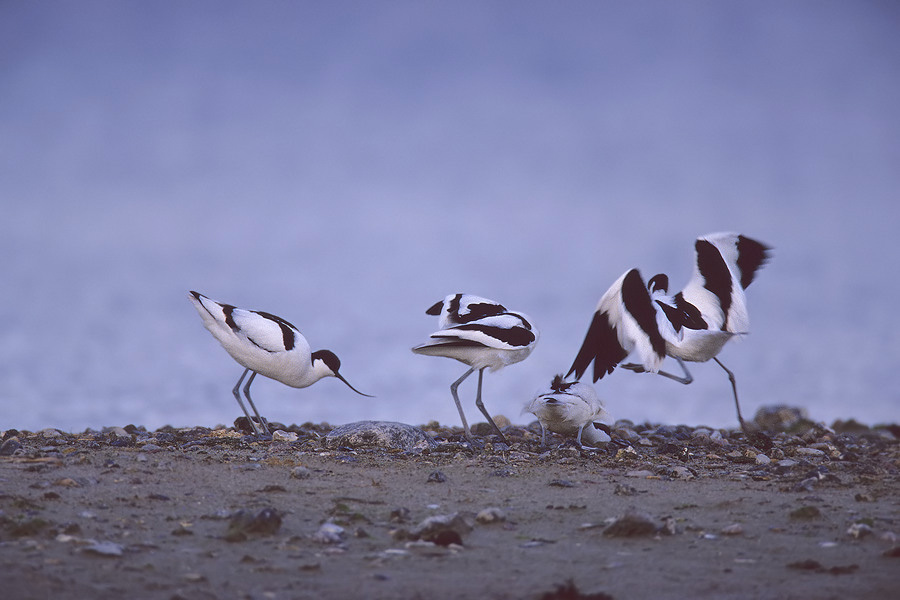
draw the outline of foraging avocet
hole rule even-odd
[[[525,411],[532,413],[536,416],[541,426],[541,446],[546,445],[546,431],[569,435],[575,434],[579,446],[584,441],[587,445],[592,446],[610,441],[609,428],[611,418],[592,385],[578,381],[567,382],[562,375],[556,375],[552,381],[549,390],[541,390],[525,407]]]
[[[254,405],[249,392],[250,387],[257,373],[296,388],[305,388],[325,377],[336,377],[358,394],[371,397],[358,391],[339,373],[340,361],[334,353],[328,350],[320,350],[312,352],[307,341],[297,328],[284,319],[266,312],[247,310],[215,301],[195,291],[191,291],[189,296],[201,317],[205,326],[232,357],[245,369],[233,390],[233,394],[256,434],[260,432],[247,410],[239,393],[239,389],[247,373],[251,373],[243,391],[264,432],[268,434],[268,427]]]
[[[727,373],[732,386],[738,418],[742,428],[748,431],[740,410],[734,374],[716,357],[730,338],[749,332],[749,321],[744,290],[770,257],[770,248],[757,241],[735,233],[718,233],[699,237],[695,243],[696,261],[693,275],[683,291],[668,297],[668,277],[659,273],[645,286],[638,269],[631,269],[619,278],[601,298],[583,343],[568,374],[580,379],[590,363],[594,363],[593,378],[595,382],[614,369],[634,349],[640,362],[620,365],[635,372],[654,372],[684,384],[694,381],[683,361],[703,362],[713,359]],[[681,377],[659,370],[666,355],[676,358],[685,375]]]
[[[507,440],[486,409],[481,399],[483,372],[488,368],[494,371],[523,360],[530,355],[538,339],[539,333],[525,314],[517,312],[491,310],[487,316],[452,325],[453,319],[468,318],[476,305],[502,306],[495,302],[479,298],[468,303],[469,308],[461,317],[459,311],[449,308],[448,300],[436,304],[427,310],[427,314],[441,314],[442,329],[430,335],[430,341],[412,348],[413,353],[453,358],[471,367],[449,387],[460,415],[466,438],[474,443],[457,391],[458,386],[475,371],[479,371],[475,404],[503,441]],[[456,295],[462,298],[478,298],[466,295]]]
[[[438,302],[425,311],[427,315],[439,316],[439,329],[445,329],[452,326],[471,322],[485,317],[498,315],[508,311],[503,305],[491,300],[474,295],[458,293],[446,296],[444,300]]]

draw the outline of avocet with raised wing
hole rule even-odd
[[[738,419],[743,429],[748,430],[741,414],[734,374],[716,357],[730,338],[749,332],[749,319],[744,291],[754,279],[757,272],[770,258],[770,248],[756,240],[734,233],[718,233],[699,237],[695,243],[696,261],[693,275],[683,290],[673,296],[668,296],[668,277],[662,274],[654,276],[646,286],[638,270],[632,269],[623,274],[600,299],[584,341],[567,375],[574,373],[579,380],[593,361],[593,382],[610,372],[633,351],[639,362],[620,365],[636,372],[653,372],[688,385],[693,379],[684,361],[703,362],[713,359],[727,373],[732,386]],[[661,371],[660,366],[667,355],[675,358],[684,372],[683,377]]]

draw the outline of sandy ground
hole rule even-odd
[[[257,441],[230,428],[146,431],[132,427],[77,434],[5,431],[0,460],[0,570],[5,598],[402,598],[886,598],[900,591],[900,493],[900,452],[896,427],[876,429],[849,426],[836,432],[821,427],[746,442],[740,432],[621,425],[603,450],[580,449],[558,435],[543,449],[533,426],[505,428],[512,446],[488,441],[480,451],[469,449],[456,432],[431,424],[425,428],[440,444],[412,451],[328,447],[323,436],[329,425],[291,427],[298,440]]]

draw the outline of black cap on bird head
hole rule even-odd
[[[341,361],[334,353],[329,350],[320,350],[312,353],[311,356],[311,362],[315,363],[316,360],[320,360],[330,369],[334,376],[343,382],[352,390],[358,394],[368,397],[375,397],[361,392],[355,388],[340,374],[339,370],[341,365]]]

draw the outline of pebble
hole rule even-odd
[[[825,456],[825,451],[815,448],[807,447],[794,448],[794,455],[801,456]]]
[[[415,540],[421,540],[444,546],[451,544],[462,545],[462,536],[472,531],[473,527],[470,514],[456,512],[448,515],[436,515],[425,519],[415,528],[410,533],[410,537]]]
[[[723,528],[720,532],[723,535],[732,536],[741,535],[744,531],[742,525],[739,523],[734,523]]]
[[[299,439],[299,435],[295,432],[289,432],[281,430],[277,430],[272,433],[272,438],[273,442],[294,442]]]
[[[695,478],[695,474],[687,467],[683,466],[675,466],[670,468],[670,474],[680,479],[691,479]]]
[[[478,512],[475,519],[478,523],[485,524],[501,522],[505,521],[507,517],[504,511],[497,507],[488,507]]]
[[[380,421],[360,421],[337,427],[327,434],[325,441],[326,447],[331,448],[349,447],[354,448],[378,448],[397,449],[407,451],[436,447],[436,443],[418,427],[396,422]]]
[[[653,535],[657,533],[660,528],[650,515],[641,512],[631,511],[617,519],[603,531],[603,536],[614,537],[636,537]]]
[[[437,470],[430,473],[427,479],[427,483],[444,483],[448,480],[446,476],[441,470]]]
[[[307,479],[311,477],[312,471],[308,468],[304,466],[297,466],[292,469],[291,473],[291,477],[297,479]]]
[[[866,523],[853,523],[848,529],[846,533],[852,537],[858,539],[872,534],[873,532],[872,528]]]
[[[761,453],[756,455],[755,460],[757,465],[767,465],[772,462],[770,458],[766,455]]]
[[[651,471],[647,470],[635,470],[624,473],[626,477],[637,478],[644,478],[651,477],[655,474]]]
[[[344,539],[345,529],[331,522],[326,522],[321,525],[317,531],[312,537],[313,541],[322,544],[340,544]]]
[[[22,445],[16,437],[11,437],[3,442],[0,446],[0,456],[12,456],[18,450],[22,449]]]
[[[110,557],[117,557],[123,555],[124,549],[122,545],[111,542],[98,542],[85,546],[82,550],[83,552],[96,555]]]
[[[227,532],[224,537],[226,541],[233,542],[245,541],[249,535],[258,535],[267,536],[274,535],[281,526],[282,519],[280,513],[272,508],[266,508],[254,514],[246,510],[238,510],[231,515]]]

